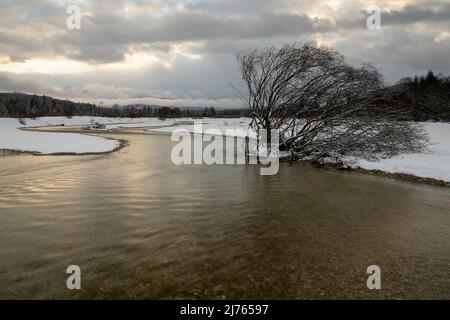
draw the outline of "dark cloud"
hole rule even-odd
[[[423,22],[431,22],[435,23],[444,22],[450,22],[450,3],[440,3],[430,8],[422,7],[411,5],[406,6],[401,10],[392,10],[387,12],[383,12],[383,20],[386,25],[396,25],[409,24]]]
[[[98,66],[126,61],[127,55],[138,52],[149,53],[157,62],[154,66],[115,71],[100,69],[78,74],[2,74],[0,78],[0,90],[45,91],[44,87],[56,94],[107,99],[138,99],[144,96],[164,98],[201,99],[235,99],[235,94],[228,84],[238,85],[240,80],[233,53],[249,47],[259,47],[300,40],[316,39],[335,46],[353,63],[369,61],[380,67],[389,80],[431,68],[448,73],[450,68],[447,56],[449,51],[450,5],[449,1],[427,0],[405,0],[402,7],[396,1],[379,0],[382,11],[382,30],[376,33],[366,29],[367,14],[364,9],[372,1],[360,0],[343,1],[341,7],[332,8],[327,0],[192,0],[188,1],[114,0],[94,0],[90,1],[72,0],[2,0],[0,4],[0,72],[3,64],[41,58],[64,58]],[[66,9],[69,4],[78,4],[82,10],[82,30],[66,30]],[[188,55],[199,55],[197,59]]]
[[[399,10],[383,10],[383,7],[380,7],[381,11],[381,22],[384,27],[400,25],[406,25],[420,23],[429,23],[433,24],[446,23],[450,22],[450,3],[432,2],[430,0],[430,7],[419,6],[415,5],[408,5]],[[366,20],[368,16],[367,12],[364,10],[360,10],[360,14],[355,17],[349,18],[344,17],[338,18],[335,26],[336,30],[347,29],[354,30],[364,28],[366,25]]]
[[[174,43],[191,41],[207,41],[213,43],[217,41],[227,41],[230,45],[235,41],[275,37],[280,36],[305,37],[311,34],[325,32],[333,30],[333,24],[327,19],[314,19],[304,15],[282,14],[275,14],[265,13],[258,16],[240,17],[229,17],[196,12],[177,12],[160,19],[146,19],[142,18],[131,20],[106,15],[90,17],[83,20],[83,30],[69,35],[62,35],[55,39],[55,43],[66,43],[65,47],[59,46],[63,51],[72,48],[72,52],[62,52],[74,59],[102,62],[109,62],[122,59],[130,46],[149,44]]]

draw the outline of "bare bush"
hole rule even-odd
[[[343,56],[331,49],[319,47],[313,43],[299,44],[295,43],[279,49],[269,48],[244,52],[237,56],[247,91],[242,95],[251,110],[253,119],[251,125],[258,133],[260,129],[278,129],[280,133],[280,149],[288,151],[292,158],[303,158],[308,157],[321,158],[331,156],[357,155],[370,158],[376,155],[391,156],[399,153],[423,151],[427,141],[425,133],[416,124],[398,121],[404,117],[403,111],[398,110],[385,101],[382,77],[375,67],[369,64],[364,64],[359,67],[354,67],[346,63]]]

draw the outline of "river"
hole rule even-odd
[[[96,299],[175,299],[179,298],[258,299],[322,299],[363,298],[367,299],[450,298],[450,193],[448,188],[433,186],[362,174],[315,168],[307,163],[295,164],[281,163],[279,174],[261,177],[259,167],[250,165],[176,166],[170,162],[170,136],[131,134],[124,137],[131,142],[128,147],[111,154],[87,156],[45,156],[17,155],[0,157],[0,299],[29,298]],[[68,290],[66,286],[66,267],[77,264],[82,270],[82,290]],[[367,290],[368,265],[378,265],[381,269],[381,290]]]

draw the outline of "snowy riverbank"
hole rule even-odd
[[[399,174],[410,175],[422,178],[427,178],[441,181],[450,182],[450,123],[438,123],[426,122],[422,124],[428,133],[431,141],[428,152],[418,154],[418,153],[400,155],[392,158],[373,161],[369,161],[362,159],[345,159],[344,164],[354,169],[361,169],[373,171],[381,171],[392,174]],[[248,119],[206,119],[203,127],[203,131],[213,128],[219,129],[224,133],[226,128],[246,130],[249,122]],[[171,132],[178,127],[171,127],[159,128],[151,131],[162,132]],[[193,132],[193,125],[183,125],[182,127],[186,129],[190,132]]]
[[[74,133],[58,133],[38,132],[19,130],[22,128],[37,126],[47,126],[65,124],[81,124],[86,121],[88,124],[91,118],[85,117],[79,117],[89,119],[76,119],[58,118],[43,118],[34,120],[28,119],[21,120],[25,123],[20,123],[18,119],[8,118],[0,118],[0,150],[6,150],[39,154],[45,155],[54,154],[78,154],[101,153],[110,152],[120,147],[121,143],[120,141],[98,137]]]
[[[428,147],[429,151],[425,153],[419,153],[407,154],[372,162],[367,160],[355,159],[351,160],[346,164],[354,168],[360,168],[368,170],[377,170],[393,174],[404,174],[411,175],[422,178],[429,178],[446,182],[450,182],[450,123],[423,123],[424,126],[429,135],[432,144]]]
[[[18,119],[6,118],[0,118],[0,149],[12,150],[44,154],[67,153],[81,154],[86,153],[99,153],[112,151],[120,146],[120,142],[100,137],[84,135],[76,133],[54,133],[27,131],[19,130],[26,127],[83,125],[87,126],[95,122],[106,126],[100,131],[140,128],[145,132],[152,133],[169,133],[176,129],[183,128],[190,132],[194,130],[193,119],[189,118],[181,119],[170,119],[162,120],[154,118],[112,118],[90,117],[74,117],[69,119],[62,117],[46,117],[35,119],[24,119],[25,124],[21,124]],[[424,123],[425,128],[429,134],[432,144],[427,153],[413,154],[407,154],[377,161],[370,161],[359,159],[347,159],[345,164],[353,168],[359,168],[367,170],[381,171],[392,174],[404,174],[450,182],[450,123]],[[235,118],[231,119],[202,119],[204,132],[209,129],[218,129],[225,134],[227,129],[242,129],[242,132],[247,132],[249,119],[243,118]]]
[[[34,119],[0,118],[0,150],[23,152],[46,155],[59,154],[79,154],[102,153],[110,152],[117,149],[121,146],[121,142],[116,140],[90,135],[85,135],[99,131],[106,132],[110,130],[141,128],[150,131],[162,127],[166,128],[172,126],[176,122],[193,119],[169,119],[163,120],[155,118],[115,118],[82,116],[80,117],[43,117]],[[76,133],[25,131],[21,129],[40,127],[79,126],[91,127],[99,124],[104,125],[102,129],[96,128],[90,131],[86,129],[85,134]]]

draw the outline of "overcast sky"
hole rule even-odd
[[[349,63],[374,62],[389,82],[395,82],[402,77],[425,72],[429,69],[450,74],[450,1],[417,0],[167,0],[0,0],[0,91],[19,91],[105,104],[142,103],[177,105],[232,107],[242,105],[229,83],[239,88],[241,81],[234,54],[241,50],[266,46],[279,46],[286,42],[316,40],[319,45],[332,46],[345,55]],[[81,8],[81,30],[67,29],[67,7],[73,3]],[[368,15],[366,9],[371,4],[381,8],[381,30],[368,30],[366,22]]]

